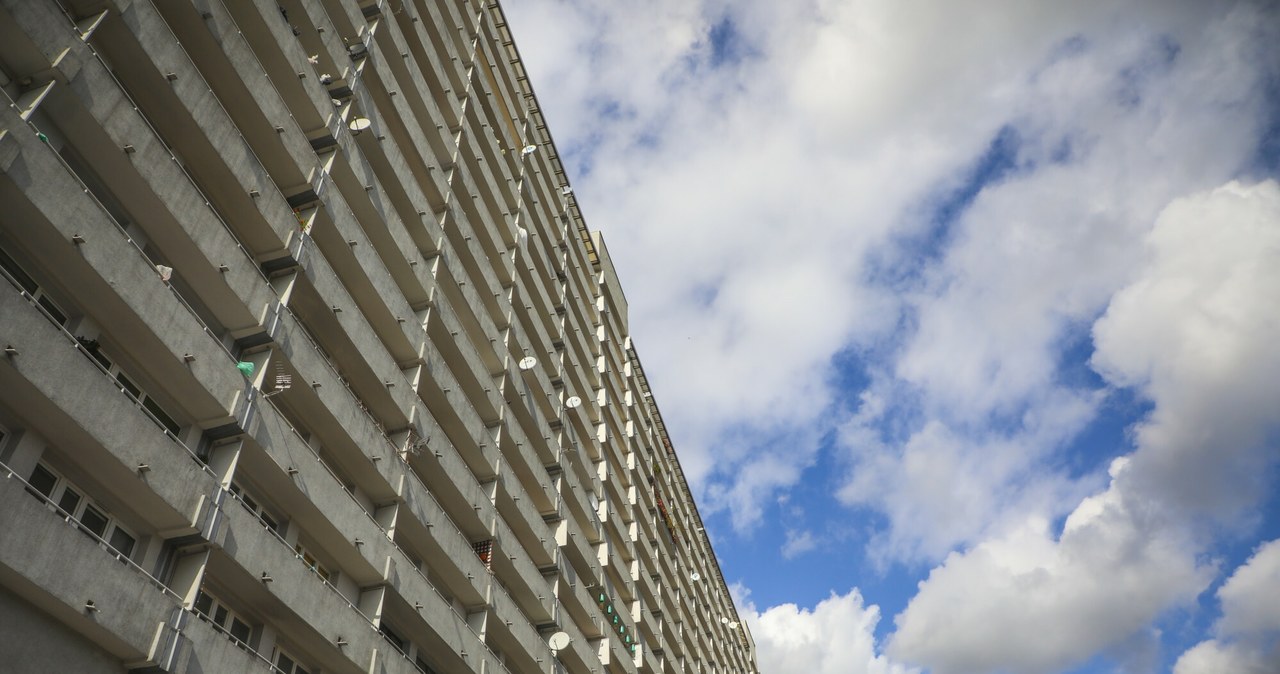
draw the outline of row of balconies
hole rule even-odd
[[[585,425],[584,424],[584,426],[585,426]]]

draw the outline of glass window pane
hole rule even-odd
[[[175,436],[179,433],[180,427],[150,396],[146,396],[143,402],[143,406],[152,413],[162,426]]]
[[[238,618],[232,618],[232,625],[230,631],[231,635],[242,642],[248,643],[250,634],[250,630],[249,626]]]
[[[123,388],[136,398],[140,395],[140,390],[127,376],[122,373],[117,373],[116,378]]]
[[[64,325],[67,320],[66,316],[46,295],[42,295],[37,303],[46,310],[59,325]]]
[[[82,497],[75,491],[68,486],[61,496],[59,502],[59,507],[68,514],[74,515]]]
[[[198,612],[208,616],[209,613],[212,606],[212,598],[202,591],[200,591],[194,603],[194,609]]]
[[[118,526],[114,528],[110,540],[110,546],[126,557],[130,556],[134,547],[136,542],[134,538]]]
[[[29,293],[34,293],[38,287],[36,283],[6,254],[0,249],[0,267],[2,267]]]
[[[388,641],[399,650],[403,652],[404,648],[404,639],[384,623],[379,628],[379,630]]]
[[[50,496],[58,478],[51,472],[38,463],[28,481],[35,490],[46,497]]]
[[[106,516],[91,505],[86,505],[84,513],[81,515],[80,520],[85,527],[96,535],[100,537],[104,535],[108,521]]]
[[[290,658],[282,652],[278,656],[276,664],[283,674],[294,674],[294,666],[295,664],[291,658]]]
[[[218,605],[216,608],[213,620],[217,625],[225,627],[228,611],[224,606]]]

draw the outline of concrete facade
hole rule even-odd
[[[628,332],[626,301],[602,238],[584,224],[498,2],[486,0],[0,0],[0,264],[0,660],[5,671],[530,674],[756,674],[754,642],[736,612]]]

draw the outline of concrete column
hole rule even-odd
[[[193,604],[203,581],[203,576],[209,557],[209,551],[206,550],[181,557],[177,560],[169,585],[171,590],[183,598],[184,606],[190,608]]]
[[[43,453],[44,447],[43,439],[37,435],[25,429],[11,430],[11,437],[5,438],[5,446],[0,449],[0,459],[13,470],[15,474],[25,480],[29,478]]]

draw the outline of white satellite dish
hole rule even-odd
[[[526,156],[532,154],[537,149],[536,145],[528,145],[523,147],[521,152],[522,156]]]
[[[518,361],[518,367],[522,370],[528,371],[534,368],[537,364],[537,359],[532,356],[527,356]]]
[[[349,129],[354,133],[359,133],[371,127],[371,122],[368,118],[356,117],[349,124]]]
[[[730,620],[726,617],[721,617],[720,622],[723,624],[729,624]]]
[[[733,621],[728,623],[728,627],[732,629],[736,629],[739,625],[738,621]]]
[[[691,573],[690,578],[692,581],[696,582],[701,580],[701,576],[698,572],[695,572]]]
[[[563,649],[568,646],[571,640],[569,635],[565,632],[561,631],[551,635],[548,640],[548,646],[553,651],[558,651]]]
[[[582,399],[577,396],[571,396],[565,401],[565,406],[570,409],[579,407],[582,403]]]

